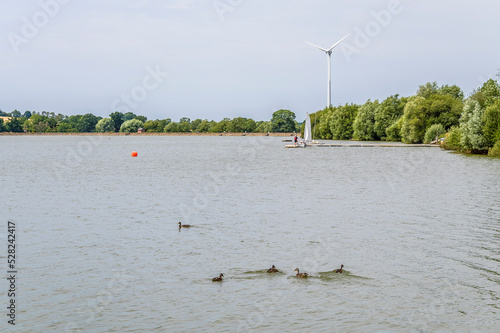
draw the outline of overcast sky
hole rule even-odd
[[[69,115],[91,113],[104,117],[114,111],[131,112],[153,119],[170,118],[176,122],[182,117],[218,120],[239,116],[268,121],[274,111],[284,108],[295,112],[300,122],[307,112],[314,112],[326,106],[327,82],[326,55],[303,41],[328,48],[345,35],[350,34],[332,53],[332,104],[363,103],[368,99],[383,99],[394,94],[413,95],[420,85],[430,81],[461,86],[466,96],[490,77],[494,77],[500,67],[500,2],[493,0],[464,1],[414,0],[353,1],[323,0],[49,0],[24,0],[20,1],[1,1],[0,10],[0,109],[7,112],[32,110],[60,113]]]

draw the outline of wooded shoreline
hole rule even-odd
[[[127,135],[136,136],[264,136],[283,137],[287,137],[294,136],[296,133],[262,133],[258,132],[254,133],[222,133],[200,132],[199,133],[193,132],[177,132],[173,133],[169,132],[155,132],[135,133],[113,132],[102,133],[98,132],[85,132],[81,133],[71,132],[43,132],[39,133],[23,132],[0,132],[0,136],[129,136]]]

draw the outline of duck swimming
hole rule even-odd
[[[341,269],[337,269],[333,271],[336,273],[338,273],[342,274],[343,273],[343,269],[344,265],[342,264],[340,268]]]
[[[267,270],[267,273],[272,273],[279,272],[279,270],[275,268],[275,264],[274,266],[273,264],[271,268]]]
[[[178,222],[179,228],[189,228],[192,226],[190,225],[184,225],[180,222]]]
[[[216,277],[212,279],[212,282],[219,282],[223,280],[223,275],[224,277],[223,273],[220,273],[219,277]]]
[[[301,273],[299,272],[299,268],[297,268],[293,271],[297,271],[297,272],[296,276],[302,278],[306,278],[308,277],[308,273]]]

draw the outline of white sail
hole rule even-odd
[[[305,143],[309,143],[313,140],[312,139],[311,122],[308,113],[306,113],[305,125],[304,132],[304,141]]]

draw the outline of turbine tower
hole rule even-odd
[[[329,48],[330,49],[325,49],[313,44],[306,41],[306,43],[319,49],[325,52],[327,56],[328,69],[328,73],[327,94],[327,107],[331,107],[331,58],[332,50],[341,42],[347,37],[350,35],[348,34]]]

